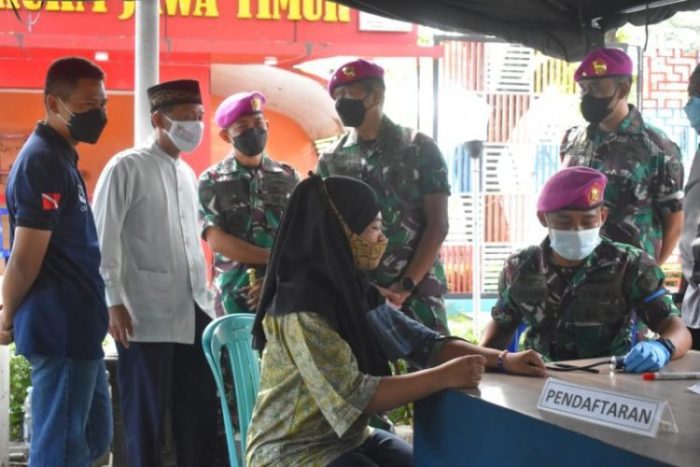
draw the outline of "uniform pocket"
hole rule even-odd
[[[596,299],[585,299],[581,300],[577,300],[572,306],[572,315],[576,346],[579,358],[590,358],[610,355],[613,342],[619,331],[623,322],[622,305],[621,300],[617,299],[606,300]]]
[[[220,214],[223,222],[223,227],[226,232],[241,238],[245,239],[245,235],[249,227],[250,211],[250,206],[249,183],[245,180],[233,180],[217,183],[214,189],[216,197],[216,207]]]
[[[295,186],[295,180],[284,174],[273,173],[266,174],[262,184],[261,197],[264,203],[266,209],[272,209],[277,216],[281,216],[288,203],[289,198]]]
[[[509,290],[510,294],[514,301],[533,306],[545,303],[548,297],[548,289],[546,281],[543,276],[537,276],[533,277],[522,277],[512,284]]]

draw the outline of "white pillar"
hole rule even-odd
[[[481,162],[482,156],[480,152],[476,158],[470,150],[470,157],[471,171],[470,181],[472,197],[473,215],[473,222],[474,228],[472,242],[473,247],[472,252],[472,294],[473,328],[474,336],[480,340],[481,332],[479,320],[481,309],[482,267],[482,237],[483,227],[481,193]]]
[[[135,61],[134,68],[135,72],[134,87],[134,145],[138,144],[145,140],[152,132],[150,120],[150,109],[147,96],[147,88],[157,83],[159,79],[159,0],[142,0],[136,2],[135,29]]]

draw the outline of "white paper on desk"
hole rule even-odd
[[[692,392],[696,393],[696,394],[700,395],[700,384],[696,384],[693,386],[687,388]]]

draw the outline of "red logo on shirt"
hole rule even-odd
[[[42,193],[41,198],[42,196],[42,210],[56,210],[59,208],[59,204],[61,197],[61,193]]]

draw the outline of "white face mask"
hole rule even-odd
[[[565,230],[549,229],[549,233],[551,246],[554,251],[567,260],[576,261],[583,259],[590,255],[601,242],[600,231],[600,227],[591,229],[574,231]]]
[[[170,130],[166,130],[166,133],[177,148],[182,152],[191,152],[197,148],[201,141],[203,133],[204,123],[200,121],[192,120],[181,121],[173,120],[166,116],[165,117],[171,124]]]

